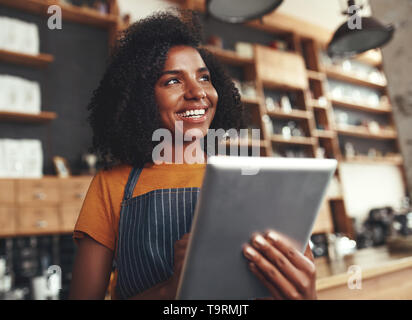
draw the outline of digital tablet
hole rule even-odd
[[[269,292],[249,269],[247,261],[242,252],[243,245],[248,242],[254,232],[261,232],[272,229],[284,235],[298,249],[303,252],[308,242],[315,221],[329,184],[337,165],[337,161],[332,159],[277,158],[263,157],[238,157],[218,156],[209,158],[202,186],[196,206],[190,237],[177,293],[176,299],[245,299],[271,296]]]

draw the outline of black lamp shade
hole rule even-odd
[[[217,19],[225,22],[234,23],[241,23],[259,18],[269,13],[277,8],[284,0],[206,0],[206,7],[207,13]]]
[[[395,29],[392,25],[385,26],[373,18],[369,17],[362,17],[362,29],[350,29],[347,22],[346,22],[339,27],[334,34],[331,41],[328,46],[328,55],[332,57],[348,57],[373,49],[377,48],[382,46],[391,40]]]

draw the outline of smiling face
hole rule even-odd
[[[215,115],[218,98],[217,93],[211,82],[210,74],[202,58],[197,50],[188,46],[175,46],[169,50],[163,71],[155,86],[155,97],[161,120],[162,126],[174,133],[176,121],[182,121],[183,125],[183,133],[190,129],[198,129],[202,132],[202,136],[205,136]]]

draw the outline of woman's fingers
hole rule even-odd
[[[268,231],[265,236],[268,242],[269,242],[279,250],[296,268],[302,271],[311,276],[315,275],[315,265],[311,260],[285,241],[283,238],[273,231]]]
[[[308,258],[314,263],[314,258],[313,253],[309,245],[310,244],[308,244],[305,251],[304,255]]]
[[[279,291],[271,282],[267,280],[261,271],[257,268],[255,264],[251,262],[250,264],[249,262],[249,268],[254,275],[262,282],[272,295],[272,298],[259,298],[256,300],[270,300],[272,299],[281,300],[285,299],[283,297]]]
[[[266,280],[274,286],[279,289],[280,294],[288,299],[300,299],[301,296],[297,289],[285,277],[275,266],[273,263],[268,261],[260,252],[256,250],[250,245],[246,244],[243,249],[245,255],[256,267],[263,275]]]
[[[310,282],[305,274],[299,270],[286,258],[284,254],[268,242],[262,235],[258,234],[253,234],[251,241],[253,246],[260,252],[264,255],[266,259],[276,266],[279,271],[293,284],[295,285],[300,292],[304,292],[310,286]]]

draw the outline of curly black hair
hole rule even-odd
[[[227,130],[231,128],[240,129],[244,124],[243,110],[239,92],[222,64],[207,50],[200,47],[202,30],[199,17],[192,11],[182,10],[158,12],[135,23],[125,30],[112,52],[106,71],[87,108],[90,112],[88,119],[93,132],[93,139],[91,151],[97,153],[105,170],[119,164],[126,164],[137,167],[152,161],[152,152],[154,145],[152,141],[152,132],[161,127],[159,114],[155,99],[154,87],[162,72],[170,48],[179,45],[190,46],[198,50],[210,72],[212,82],[218,94],[218,103],[215,115],[210,128]]]

